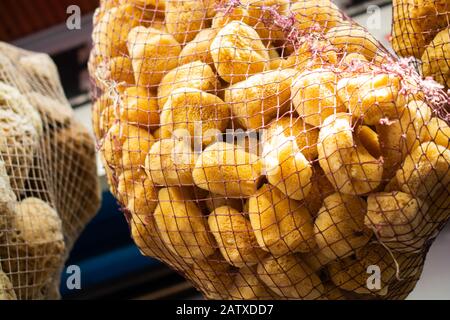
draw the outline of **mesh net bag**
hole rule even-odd
[[[355,23],[329,1],[242,0],[238,1],[132,0],[126,1],[103,1],[95,16],[93,38],[94,45],[89,65],[95,102],[93,109],[94,126],[111,190],[122,206],[134,240],[144,255],[159,259],[186,277],[209,299],[402,299],[411,292],[421,274],[426,254],[433,240],[449,218],[449,168],[447,96],[434,81],[422,79],[411,64],[391,55],[366,30]],[[379,271],[370,279],[373,269]]]
[[[0,42],[0,299],[54,299],[59,297],[59,287],[60,275],[69,251],[80,232],[97,211],[100,199],[96,170],[95,144],[87,130],[74,120],[73,112],[63,93],[56,67],[49,56],[22,50]]]
[[[432,77],[447,89],[450,88],[450,2],[447,0],[393,0],[393,24],[392,28],[393,38],[393,47],[397,54],[403,57],[413,57],[417,59],[420,65],[421,71],[424,77]]]

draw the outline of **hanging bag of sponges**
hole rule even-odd
[[[0,300],[27,299],[57,299],[59,295],[59,287],[60,275],[70,250],[79,234],[97,211],[100,202],[99,187],[97,176],[94,140],[86,129],[74,119],[72,108],[65,97],[60,82],[56,66],[49,56],[19,49],[0,42]]]
[[[394,57],[364,29],[341,12],[331,1],[245,0],[212,1],[168,0],[102,1],[94,19],[93,48],[89,65],[95,101],[93,108],[94,127],[111,189],[123,208],[135,242],[143,254],[160,260],[182,274],[208,299],[403,299],[411,292],[420,276],[429,247],[450,216],[449,199],[448,97],[436,82],[423,79],[408,62]],[[370,282],[370,270],[379,270],[378,281]]]

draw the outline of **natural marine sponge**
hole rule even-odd
[[[194,39],[197,33],[207,25],[206,14],[206,10],[203,1],[195,0],[165,0],[165,25],[167,30],[179,43],[184,44]]]
[[[253,28],[262,40],[264,44],[285,42],[285,38],[282,29],[264,22],[271,19],[271,14],[264,8],[272,7],[278,14],[287,15],[289,4],[287,0],[241,0],[241,6],[235,6],[231,7],[225,11],[220,11],[216,13],[212,20],[212,29],[220,29],[232,21],[239,21]]]
[[[106,61],[102,61],[94,49],[91,54],[90,63],[88,66],[90,72],[96,75],[95,84],[105,92],[109,90],[109,85],[114,85],[118,92],[122,93],[124,89],[135,84],[134,76],[131,59],[127,56],[116,56]]]
[[[328,265],[328,272],[333,283],[341,289],[361,294],[365,294],[386,295],[388,292],[389,284],[396,274],[396,270],[393,258],[388,251],[380,244],[369,244],[356,251],[356,253],[348,258],[336,260]],[[369,274],[367,272],[369,266],[378,266],[381,273],[381,277],[380,281],[381,287],[368,288],[367,284]]]
[[[371,125],[375,125],[379,124],[381,119],[398,119],[406,103],[406,99],[405,95],[400,93],[401,83],[401,78],[397,75],[386,73],[380,74],[363,74],[355,77],[342,79],[338,82],[337,87],[338,96],[355,118],[362,118],[365,124]]]
[[[153,143],[155,142],[153,137],[147,130],[125,123],[118,122],[114,124],[110,129],[102,141],[102,146],[101,146],[106,164],[114,168],[129,169],[138,169],[143,165],[148,152]]]
[[[270,184],[275,186],[288,197],[297,200],[303,200],[309,194],[311,187],[311,178],[313,174],[312,168],[309,162],[300,150],[294,138],[286,138],[282,136],[277,139],[272,139],[270,143],[263,144],[263,159],[266,176]]]
[[[202,30],[196,35],[194,39],[186,44],[183,48],[179,56],[179,64],[182,65],[192,62],[196,61],[200,61],[209,65],[213,65],[213,60],[209,49],[211,43],[217,34],[218,30],[212,28],[208,28]]]
[[[444,28],[448,27],[448,22],[450,18],[450,5],[447,0],[393,0],[393,24],[392,33],[393,37],[392,44],[395,52],[404,57],[413,56],[420,59],[426,46],[430,43],[437,33]]]
[[[154,213],[154,217],[162,240],[173,253],[179,256],[185,261],[189,263],[196,259],[204,259],[214,253],[215,250],[213,246],[214,242],[207,230],[207,221],[200,209],[192,200],[188,198],[188,190],[177,187],[162,188],[159,192],[158,197],[159,203]]]
[[[128,86],[134,85],[135,82],[131,59],[127,56],[119,56],[112,58],[109,62],[106,77],[108,79],[114,81],[118,84],[118,90],[121,91]]]
[[[252,27],[254,22],[251,18],[247,9],[243,6],[236,6],[229,9],[228,12],[222,12],[220,11],[215,14],[212,19],[212,23],[211,28],[217,30],[219,30],[225,26],[232,21],[239,21],[244,23]]]
[[[97,211],[100,200],[100,191],[97,183],[98,179],[96,161],[96,149],[92,139],[92,135],[84,126],[77,122],[72,120],[70,124],[63,129],[53,132],[46,142],[42,143],[45,147],[50,147],[44,151],[46,152],[38,151],[42,154],[46,154],[48,158],[45,158],[48,163],[55,163],[52,167],[57,169],[52,171],[55,177],[53,184],[54,201],[53,206],[58,213],[62,221],[63,231],[69,245],[72,240],[83,230],[85,225],[89,222]],[[35,172],[30,177],[36,176],[36,170]],[[48,201],[46,197],[42,199]],[[36,169],[35,165],[31,168]]]
[[[376,158],[378,158],[382,155],[380,139],[379,136],[375,130],[374,130],[370,127],[366,125],[362,125],[357,128],[357,132],[356,134],[359,140],[364,146],[370,154]]]
[[[148,215],[152,214],[157,204],[157,190],[152,181],[142,170],[126,170],[118,177],[117,196],[123,203],[130,213],[135,215],[144,217]]]
[[[324,120],[329,116],[338,112],[342,112],[346,110],[344,106],[337,95],[336,88],[338,80],[337,76],[333,71],[325,69],[316,69],[311,71],[307,70],[293,80],[291,91],[292,103],[298,114],[302,116],[304,121],[314,127],[320,127]]]
[[[267,254],[259,248],[249,220],[240,212],[228,206],[222,206],[211,212],[208,218],[208,223],[211,231],[215,238],[219,248],[224,258],[232,265],[239,268],[256,264]]]
[[[152,256],[167,257],[162,250],[167,248],[160,238],[157,229],[157,228],[152,215],[144,217],[132,214],[130,223],[131,235],[137,247],[138,247],[142,254]],[[169,253],[167,256],[174,256]]]
[[[300,30],[306,33],[316,31],[318,26],[320,30],[325,32],[331,28],[342,23],[343,21],[343,15],[335,4],[329,0],[306,0],[304,1],[297,1],[291,5],[290,9],[294,14],[297,21],[296,27]]]
[[[268,300],[280,298],[271,291],[271,290],[266,287],[262,281],[258,278],[256,268],[254,267],[244,267],[239,269],[239,272],[235,275],[234,280],[232,284],[228,289],[229,293],[231,299],[242,300],[242,299],[247,300]]]
[[[224,195],[228,197],[235,197],[250,196],[254,194],[262,177],[262,165],[258,156],[254,154],[249,153],[233,144],[222,142],[217,142],[205,148],[196,161],[195,167],[192,173],[195,184],[199,187],[214,193]]]
[[[229,103],[233,114],[244,128],[251,129],[257,129],[269,123],[274,117],[282,115],[288,109],[291,93],[291,83],[297,72],[293,69],[281,69],[261,73],[251,76],[246,80],[233,84],[225,90],[225,102]]]
[[[168,34],[156,29],[139,26],[131,31],[128,35],[127,45],[133,68],[135,81],[136,85],[141,86],[153,86],[158,85],[161,80],[166,73],[178,65],[178,56],[181,51],[181,46],[172,35]]]
[[[183,87],[172,91],[160,114],[161,124],[161,138],[170,138],[173,136],[191,138],[194,143],[198,141],[203,145],[207,145],[216,140],[218,136],[226,129],[230,118],[230,112],[229,108],[222,99],[214,95],[198,89]]]
[[[323,126],[320,130],[318,144],[319,162],[327,177],[337,190],[343,193],[352,194],[364,194],[370,192],[380,185],[382,180],[383,168],[382,160],[374,158],[367,150],[362,143],[358,143],[353,136],[354,130],[351,123],[351,115],[344,113],[338,113],[327,118],[324,122]]]
[[[198,259],[194,261],[191,271],[188,269],[187,273],[195,284],[202,287],[207,298],[210,299],[225,299],[229,298],[227,288],[232,284],[233,278],[229,276],[232,271],[231,266],[221,255],[219,251],[217,251],[206,259]]]
[[[316,217],[319,211],[322,206],[323,200],[328,196],[335,193],[335,189],[328,179],[318,163],[317,162],[313,164],[313,175],[311,179],[311,189],[310,191],[304,200],[306,206],[313,217]]]
[[[111,58],[122,55],[128,54],[127,47],[127,35],[129,34],[130,30],[139,25],[139,21],[143,16],[142,11],[130,4],[124,4],[120,6],[112,8],[106,12],[100,19],[94,28],[93,35],[92,35],[94,44],[98,53],[104,58]]]
[[[13,289],[13,287],[8,277],[4,272],[0,270],[0,301],[13,300],[17,300],[17,297]]]
[[[52,275],[58,271],[63,262],[65,251],[65,246],[61,221],[56,211],[43,201],[36,198],[26,198],[14,206],[15,214],[11,223],[12,227],[11,231],[6,232],[6,246],[0,249],[0,254],[5,250],[9,251],[9,258],[2,262],[2,266],[6,273],[10,274],[11,281],[16,289],[17,296],[21,299],[35,299],[41,297],[41,291],[48,285],[47,281]]]
[[[93,128],[95,136],[99,139],[103,138],[108,131],[114,123],[115,119],[116,107],[115,103],[107,92],[99,97],[93,104],[92,109],[92,114]]]
[[[310,300],[320,298],[324,292],[324,288],[320,279],[309,267],[294,254],[290,254],[277,258],[273,257],[269,257],[264,260],[258,265],[257,270],[258,277],[264,282],[267,287],[281,297],[285,298]]]
[[[147,256],[157,257],[159,259],[164,259],[164,262],[173,268],[184,268],[188,265],[183,259],[176,255],[172,254],[165,244],[162,240],[159,233],[153,216],[140,216],[132,215],[130,224],[131,228],[131,234],[137,246],[142,253]]]
[[[5,83],[0,81],[0,110],[7,110],[9,109],[21,117],[31,125],[39,136],[43,133],[43,125],[39,113],[24,95],[17,89]]]
[[[429,76],[434,78],[438,82],[448,88],[450,88],[450,27],[439,32],[426,48],[422,56],[422,71],[424,76]],[[450,12],[450,4],[448,9]]]
[[[384,193],[375,193],[368,196],[367,203],[367,214],[365,218],[365,223],[368,228],[372,229],[382,243],[389,248],[394,250],[400,247],[405,246],[419,236],[418,231],[422,229],[423,225],[426,221],[424,216],[427,209],[422,200],[415,198],[408,194],[401,192],[386,192]]]
[[[266,184],[259,189],[257,193],[250,198],[249,203],[249,218],[258,242],[262,249],[266,250],[275,256],[280,256],[292,252],[308,252],[315,246],[313,230],[313,220],[306,206],[301,202],[289,198],[276,188]]]
[[[294,138],[298,148],[307,159],[311,161],[317,158],[318,154],[317,149],[317,143],[319,131],[318,129],[304,122],[302,118],[289,115],[286,115],[271,122],[263,133],[263,135],[261,139],[263,144],[268,143],[272,143],[272,140],[278,140],[284,138]]]
[[[425,142],[412,151],[406,158],[401,167],[396,174],[397,181],[403,192],[408,193],[419,198],[426,199],[432,195],[441,188],[447,186],[450,182],[450,151],[444,147],[433,142]]]
[[[364,226],[364,222],[367,206],[366,202],[360,197],[338,193],[335,193],[324,199],[323,206],[320,210],[315,221],[314,231],[317,244],[321,253],[331,259],[342,258],[351,254],[356,250],[362,247],[369,241],[372,234],[370,230]]]
[[[197,158],[192,149],[190,144],[182,140],[178,140],[174,138],[170,138],[168,139],[162,139],[156,142],[151,148],[145,160],[145,169],[148,175],[155,184],[166,186],[174,186],[189,185],[193,184],[192,171],[194,169],[196,158]]]
[[[43,131],[43,124],[38,112],[30,103],[28,99],[15,88],[5,83],[0,82],[0,116],[1,120],[0,127],[0,155],[5,163],[6,169],[11,180],[11,184],[16,193],[25,188],[25,182],[28,178],[29,170],[32,164],[34,153],[38,146],[39,139],[42,135]]]
[[[242,22],[238,21],[232,21],[223,27],[218,33],[212,42],[210,48],[211,55],[216,69],[221,78],[227,82],[234,83],[245,80],[250,75],[263,71],[267,62],[270,58],[267,50],[261,40],[257,32],[249,26]]]
[[[360,53],[369,61],[373,61],[377,54],[378,50],[378,42],[370,33],[360,26],[353,24],[345,23],[330,29],[327,33],[325,37],[331,44],[342,52],[349,54],[354,53]]]
[[[0,231],[1,229],[0,236],[2,235],[4,230],[5,230],[4,225],[5,222],[4,217],[12,210],[10,205],[15,203],[17,198],[13,191],[11,187],[10,180],[6,168],[4,161],[0,159],[0,211],[2,215],[0,219]]]
[[[26,72],[27,76],[32,78],[36,81],[39,81],[40,85],[33,86],[33,89],[44,95],[60,94],[64,93],[60,83],[60,79],[57,66],[53,61],[49,55],[42,53],[32,53],[34,54],[25,55],[21,56],[18,61],[20,65]],[[25,87],[17,86],[19,88],[25,93]]]
[[[207,64],[200,61],[195,61],[180,66],[168,72],[161,81],[158,87],[158,103],[161,110],[169,98],[172,91],[184,87],[192,88],[204,91],[212,91],[218,89],[218,82],[212,68]]]
[[[30,168],[33,161],[33,156],[38,144],[38,137],[35,129],[31,126],[27,120],[10,110],[6,110],[0,109],[0,117],[2,120],[0,123],[0,155],[4,162],[10,179],[13,190],[18,193],[25,188],[25,182],[28,177]]]
[[[158,13],[163,10],[166,7],[168,0],[127,0],[128,2],[133,4],[137,6],[144,7],[146,6],[148,10],[152,10],[154,9],[158,10],[156,12]]]
[[[333,46],[330,42],[322,38],[316,34],[311,35],[318,38],[317,39],[313,38],[300,44],[298,48],[282,62],[282,66],[296,69],[300,72],[303,72],[307,70],[318,69],[328,66],[332,66],[338,63],[338,49]]]
[[[124,122],[128,122],[137,125],[145,126],[149,127],[159,125],[159,110],[156,97],[148,88],[142,87],[134,87],[134,86],[126,89],[121,97],[122,98],[119,104],[119,119]]]
[[[272,42],[272,43],[284,41],[285,37],[283,31],[277,27],[264,22],[270,19],[271,17],[270,13],[264,8],[271,7],[279,14],[285,16],[289,15],[289,0],[243,0],[241,2],[245,8],[248,15],[248,23],[245,22],[246,16],[241,20],[250,25],[254,28],[264,42],[268,43]],[[239,18],[234,20],[240,20]]]
[[[417,146],[423,142],[427,141],[433,136],[432,121],[431,123],[432,110],[425,102],[418,100],[411,100],[405,107],[400,114],[399,119],[384,121],[376,126],[376,129],[381,148],[381,153],[383,157],[383,177],[390,179],[396,172],[407,155],[411,153]]]
[[[429,138],[437,144],[441,145],[448,149],[450,148],[450,128],[445,121],[442,120],[438,118],[433,118],[429,121],[428,122],[427,126],[429,133]]]

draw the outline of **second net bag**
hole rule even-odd
[[[100,195],[97,174],[95,147],[92,135],[79,123],[74,119],[73,111],[63,92],[56,66],[48,55],[23,50],[4,43],[0,42],[0,300],[7,299],[58,299],[60,276],[70,251],[80,233],[95,214],[100,204]]]
[[[447,89],[450,87],[450,2],[446,0],[395,0],[393,3],[393,21],[392,26],[393,40],[392,44],[395,51],[400,57],[413,57],[419,60],[419,66],[424,77],[431,77]]]

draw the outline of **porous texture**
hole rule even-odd
[[[265,66],[265,62],[269,60],[269,56],[257,32],[249,26],[242,22],[238,21],[232,21],[223,27],[218,33],[212,42],[210,46],[211,53],[214,63],[216,69],[221,78],[229,83],[233,83],[245,80],[250,75],[263,71]]]
[[[134,239],[142,254],[161,260],[186,277],[207,299],[404,299],[419,279],[428,248],[450,216],[448,163],[448,97],[442,88],[430,79],[422,79],[409,59],[399,59],[390,53],[365,29],[350,19],[329,0],[312,1],[266,0],[173,0],[161,2],[121,0],[114,4],[102,3],[93,22],[112,24],[123,23],[124,30],[102,40],[123,52],[113,56],[95,42],[88,67],[95,87],[93,112],[95,131],[111,190],[122,205]],[[434,48],[447,45],[438,30],[432,36],[428,29],[449,27],[439,25],[446,17],[444,2],[408,0],[412,5],[408,9],[421,29],[420,36],[429,39],[421,45],[420,58],[425,50],[434,59],[423,70],[445,55]],[[115,16],[127,5],[135,6],[131,11],[142,15],[138,21]],[[380,276],[370,273],[375,265],[380,266]],[[443,63],[438,69],[447,70]]]
[[[332,260],[339,258],[344,258],[363,246],[370,240],[371,232],[364,224],[364,217],[367,210],[367,205],[364,200],[356,196],[335,193],[324,199],[324,205],[320,210],[315,220],[314,227],[314,232],[316,241],[321,253]]]
[[[450,6],[446,0],[393,0],[393,40],[392,42],[394,50],[400,55],[405,57],[409,56],[413,56],[420,59],[426,46],[430,43],[438,32],[443,28],[448,27],[448,21],[450,14]]]
[[[422,62],[422,69],[423,75],[428,77],[432,77],[438,82],[448,88],[450,87],[450,53],[449,55],[450,47],[450,27],[447,28],[438,33],[433,40],[429,43],[424,52],[421,58]],[[449,8],[450,11],[450,5]]]
[[[0,270],[0,301],[12,300],[16,300],[17,298],[15,293],[13,289],[13,286],[10,281],[8,277],[4,272]]]

